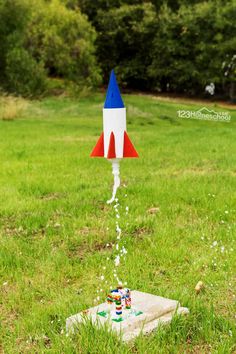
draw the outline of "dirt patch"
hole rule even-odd
[[[67,196],[66,195],[65,193],[49,193],[44,195],[43,195],[39,197],[41,199],[46,201],[53,200],[61,199]]]
[[[144,236],[149,234],[149,235],[153,233],[153,229],[151,227],[143,226],[139,226],[135,227],[131,232],[131,235],[134,237],[139,238],[143,238]]]

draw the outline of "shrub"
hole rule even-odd
[[[82,15],[79,9],[70,10],[58,0],[53,0],[49,2],[38,1],[33,11],[31,20],[28,27],[25,43],[26,47],[33,57],[43,62],[44,66],[48,70],[50,77],[59,77],[74,81],[81,85],[96,86],[101,81],[100,72],[96,60],[94,43],[96,36],[95,31],[87,20],[85,15]]]
[[[96,59],[94,42],[96,37],[95,31],[87,20],[86,16],[81,14],[77,8],[73,10],[68,8],[60,0],[2,0],[0,3],[0,79],[3,87],[9,91],[24,95],[36,95],[40,94],[45,90],[46,84],[46,73],[51,77],[72,80],[81,86],[95,87],[101,81],[100,71],[97,65]]]
[[[6,72],[7,83],[9,90],[21,95],[25,96],[38,95],[42,94],[46,88],[46,73],[44,68],[42,64],[36,62],[33,58],[25,49],[16,47],[8,52],[6,59]]]

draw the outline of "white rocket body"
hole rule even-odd
[[[115,139],[115,144],[116,158],[123,158],[124,140],[124,133],[126,130],[126,108],[103,108],[103,121],[104,143],[104,157],[107,158],[110,140],[111,133],[113,132]]]

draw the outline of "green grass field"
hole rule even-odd
[[[140,336],[133,344],[124,345],[114,336],[103,331],[97,331],[87,324],[77,335],[67,337],[65,333],[65,320],[69,316],[93,305],[99,288],[105,289],[99,295],[104,301],[110,285],[116,286],[112,274],[112,257],[112,249],[106,245],[116,241],[114,208],[105,204],[111,194],[112,184],[111,165],[104,159],[91,159],[89,155],[102,130],[102,109],[104,96],[97,94],[92,97],[74,100],[66,98],[50,98],[29,103],[20,116],[13,120],[0,120],[0,317],[0,352],[7,353],[208,353],[236,353],[236,305],[236,243],[235,238],[236,110],[230,109],[231,123],[183,119],[177,118],[177,110],[202,108],[203,104],[178,103],[146,96],[124,95],[127,111],[128,132],[140,155],[139,159],[127,159],[121,163],[122,188],[118,192],[121,216],[120,223],[128,252],[126,262],[121,264],[119,272],[130,288],[176,299],[191,310],[187,318],[175,318],[171,325],[147,337]],[[194,286],[200,280],[204,282],[205,288],[197,295]],[[213,104],[206,107],[219,111],[226,109]],[[105,272],[108,283],[101,283],[100,276]],[[147,212],[152,207],[159,208],[155,215]],[[125,206],[129,206],[129,214],[125,215]]]

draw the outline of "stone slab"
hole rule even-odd
[[[121,336],[124,341],[128,341],[132,340],[142,332],[143,334],[147,334],[155,330],[161,324],[165,324],[170,323],[172,318],[175,313],[182,315],[188,313],[188,309],[181,307],[178,301],[165,298],[147,293],[136,291],[132,291],[132,312],[136,315],[124,316],[124,320],[120,322],[116,322],[108,315],[104,317],[99,315],[99,313],[106,312],[108,307],[107,303],[103,303],[84,311],[70,317],[66,321],[66,329],[68,333],[74,333],[76,329],[79,329],[79,323],[89,320],[96,326],[108,326],[116,333]]]

